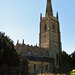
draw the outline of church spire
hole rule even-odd
[[[53,12],[52,7],[51,0],[47,0],[46,12],[46,16],[53,16]]]

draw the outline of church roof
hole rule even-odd
[[[54,62],[54,59],[52,58],[47,57],[35,56],[24,56],[26,57],[31,61],[37,61],[50,62]]]

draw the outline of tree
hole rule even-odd
[[[65,51],[61,52],[63,51],[59,51],[56,55],[55,63],[56,67],[58,73],[69,73],[70,72],[72,68],[71,69],[72,65],[72,60],[70,55],[68,55]]]
[[[72,69],[75,69],[75,51],[71,54],[72,60]]]
[[[12,66],[16,66],[19,65],[19,60],[20,62],[19,57],[19,56],[16,51],[14,47],[13,41],[10,39],[9,38],[9,37],[4,34],[6,33],[1,33],[0,31],[0,68],[2,65],[6,65],[5,64],[12,67]]]
[[[72,63],[71,65],[72,61],[70,54],[69,56],[64,50],[62,53],[62,65],[63,73],[69,73],[70,72],[72,68],[71,69],[72,65]]]
[[[62,63],[61,65],[62,59],[62,52],[60,51],[58,51],[57,55],[56,53],[55,64],[56,68],[58,73],[61,73],[61,69],[60,71],[61,67]]]

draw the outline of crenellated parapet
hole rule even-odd
[[[49,49],[41,48],[38,47],[37,44],[35,46],[27,44],[28,45],[24,44],[24,39],[22,44],[18,42],[15,46],[16,50],[22,52],[22,56],[26,55],[29,56],[36,56],[49,57]]]

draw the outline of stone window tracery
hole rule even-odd
[[[27,54],[31,54],[31,50],[27,50]]]
[[[38,55],[38,51],[33,51],[33,55]]]

